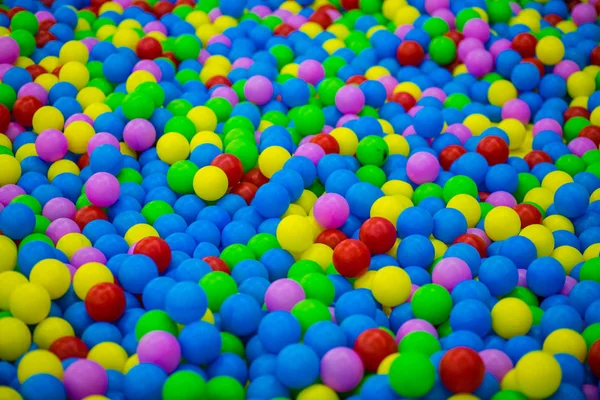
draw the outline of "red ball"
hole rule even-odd
[[[333,263],[336,270],[343,276],[349,278],[353,278],[361,276],[368,270],[370,262],[370,252],[368,247],[362,241],[353,239],[346,239],[338,244],[335,248],[333,254]]]
[[[160,1],[154,5],[153,10],[154,14],[158,17],[161,17],[166,14],[172,12],[175,6],[171,3],[167,1]]]
[[[551,157],[545,152],[540,150],[534,150],[525,155],[524,159],[527,163],[531,169],[537,165],[538,164],[546,162],[549,163],[553,163],[553,161]]]
[[[144,59],[148,59],[152,60],[162,56],[163,51],[161,43],[153,37],[143,37],[138,43],[136,48],[136,52],[139,58]]]
[[[447,351],[442,358],[439,367],[439,373],[442,384],[451,391],[455,393],[470,393],[476,390],[482,384],[485,374],[485,366],[482,359],[476,351],[470,348],[464,347],[457,347]]]
[[[404,110],[407,112],[413,107],[416,105],[416,99],[410,94],[406,92],[399,92],[392,94],[390,97],[390,101],[396,102],[397,103],[403,106]]]
[[[464,39],[464,35],[460,32],[455,30],[452,30],[445,33],[444,36],[448,37],[458,46],[459,43]]]
[[[481,202],[485,202],[490,194],[489,192],[484,192],[480,191],[478,192],[479,196]]]
[[[106,213],[100,208],[96,206],[91,205],[83,207],[77,211],[73,219],[77,223],[82,231],[88,223],[92,221],[100,219],[104,220],[108,220]]]
[[[555,26],[560,22],[564,20],[558,15],[556,14],[549,14],[542,18],[551,24],[551,25]]]
[[[595,143],[596,146],[600,146],[600,127],[598,126],[592,125],[588,125],[581,130],[578,136],[587,138],[591,140]]]
[[[341,0],[340,3],[344,10],[348,11],[359,8],[359,0]]]
[[[84,168],[89,165],[90,159],[90,157],[88,153],[83,153],[79,158],[77,162],[77,164],[80,170]]]
[[[512,49],[516,51],[524,58],[531,57],[535,57],[535,49],[537,44],[537,40],[535,36],[529,33],[520,33],[513,38],[511,45]]]
[[[506,163],[508,159],[509,155],[509,148],[507,143],[501,138],[497,136],[487,136],[480,140],[476,148],[477,153],[481,154],[487,161],[490,166]]]
[[[30,74],[31,75],[33,80],[35,80],[39,75],[47,73],[47,72],[44,68],[39,65],[35,64],[32,65],[28,66],[27,65],[26,69]]]
[[[595,6],[595,10],[597,14],[600,14],[600,6],[599,2],[596,2]]]
[[[100,283],[95,285],[89,290],[84,303],[87,311],[91,318],[100,322],[114,322],[122,316],[126,307],[126,299],[122,288],[113,283]]]
[[[379,328],[371,328],[361,333],[357,338],[354,344],[354,350],[360,357],[366,370],[372,372],[376,372],[381,362],[388,356],[397,352],[398,348],[394,337],[389,333]]]
[[[80,339],[74,336],[65,336],[55,340],[50,346],[49,351],[55,354],[61,361],[66,359],[73,358],[86,358],[88,354],[89,350],[86,344]]]
[[[478,252],[482,258],[487,257],[487,247],[485,242],[482,238],[475,234],[467,233],[468,234],[463,234],[459,236],[454,240],[453,244],[460,243],[464,243],[469,245],[475,248]]]
[[[440,164],[444,170],[448,171],[453,163],[464,154],[467,152],[465,148],[459,145],[449,145],[440,152],[439,157]]]
[[[230,193],[238,195],[244,199],[248,205],[250,204],[256,194],[258,188],[254,184],[247,182],[240,182],[231,189]]]
[[[32,127],[32,120],[35,112],[43,106],[40,100],[33,96],[25,96],[20,98],[14,103],[13,110],[13,116],[17,122],[25,127]]]
[[[543,63],[536,58],[530,57],[528,58],[524,58],[522,61],[522,62],[526,62],[532,64],[537,67],[538,70],[540,74],[540,77],[543,77],[545,74],[545,67]]]
[[[347,79],[345,83],[348,85],[354,84],[355,85],[359,85],[367,80],[364,76],[360,75],[354,75]]]
[[[169,51],[170,52],[165,52],[163,53],[163,57],[168,59],[170,61],[176,66],[180,65],[179,64],[179,60],[178,60],[173,52]]]
[[[326,11],[321,8],[320,8],[311,15],[309,19],[309,22],[314,22],[321,26],[321,27],[325,29],[329,27],[333,22],[332,18],[329,15]]]
[[[397,236],[396,230],[393,224],[385,218],[379,217],[373,217],[366,220],[362,225],[359,232],[359,239],[367,246],[371,253],[376,254],[383,254],[390,250],[394,246]]]
[[[52,33],[46,30],[40,30],[35,36],[36,47],[41,48],[45,46],[48,42],[52,41],[57,40],[56,36]]]
[[[22,7],[18,6],[12,8],[8,11],[8,15],[10,19],[11,18],[19,12],[24,11],[26,11],[26,9]]]
[[[279,25],[273,30],[274,35],[279,36],[287,37],[290,33],[294,32],[295,29],[291,26],[287,24],[284,23]]]
[[[219,168],[224,171],[227,176],[228,180],[228,184],[229,188],[230,188],[237,184],[242,179],[244,172],[243,166],[241,162],[235,155],[229,154],[224,153],[219,155],[212,160],[211,165]]]
[[[218,75],[211,78],[207,81],[205,85],[209,89],[216,86],[222,85],[230,87],[233,86],[231,82],[227,77]]]
[[[587,109],[583,107],[576,106],[574,107],[569,107],[563,114],[563,116],[565,123],[570,119],[574,117],[583,117],[587,119],[589,119],[590,115],[590,113]]]
[[[134,250],[134,254],[142,254],[147,256],[154,261],[160,273],[164,272],[168,267],[172,258],[172,252],[170,247],[164,239],[156,237],[147,237],[136,243]]]
[[[194,1],[192,0],[177,0],[175,4],[177,6],[183,5],[187,5],[193,7],[196,5]]]
[[[597,377],[600,377],[600,340],[596,340],[592,345],[589,350],[587,357],[587,361],[593,374]]]
[[[263,185],[269,182],[269,179],[262,174],[258,168],[253,168],[246,173],[242,179],[243,182],[248,182],[253,184],[258,188],[259,188]]]
[[[541,213],[537,207],[531,204],[523,203],[524,204],[519,204],[513,208],[518,214],[521,221],[521,227],[522,229],[530,225],[537,224],[542,224],[543,217]]]
[[[318,145],[324,150],[326,154],[330,154],[334,153],[339,154],[340,150],[340,146],[335,138],[328,134],[320,133],[311,138],[310,142]]]
[[[11,117],[10,112],[6,106],[2,104],[0,104],[0,132],[6,132],[7,128],[11,121]]]
[[[423,48],[418,42],[410,40],[406,40],[398,47],[396,55],[399,63],[403,66],[419,66],[423,61],[425,57],[425,53]]]
[[[42,31],[46,31],[56,24],[56,21],[49,19],[47,20],[45,20],[39,23],[38,33]]]
[[[321,243],[326,245],[332,249],[335,249],[338,244],[347,239],[347,237],[342,231],[335,229],[328,229],[321,232],[316,238],[315,243]]]
[[[203,261],[207,262],[213,271],[219,271],[224,272],[228,274],[230,274],[230,270],[227,264],[223,260],[218,257],[214,256],[208,256],[203,258]]]

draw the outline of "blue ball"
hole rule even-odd
[[[18,252],[17,259],[17,263],[22,274],[28,278],[34,266],[39,262],[45,259],[52,259],[56,258],[55,249],[45,242],[37,241],[32,241],[22,246],[21,247]]]
[[[398,395],[392,388],[388,377],[384,375],[372,375],[365,380],[360,389],[360,396],[361,400],[398,400]]]
[[[534,64],[527,62],[516,64],[510,75],[511,80],[515,86],[519,91],[530,91],[535,89],[539,85],[540,81],[540,73],[537,67]]]
[[[83,301],[77,301],[69,306],[65,309],[63,317],[73,328],[76,335],[81,336],[86,330],[90,326],[94,323],[94,322],[88,314]],[[97,343],[94,341],[95,345]]]
[[[455,305],[450,314],[450,325],[453,331],[465,330],[475,333],[484,339],[492,329],[492,321],[490,311],[487,305],[478,300],[470,299],[466,299]]]
[[[426,237],[421,235],[411,235],[404,238],[400,243],[397,250],[397,259],[402,267],[417,266],[423,268],[428,268],[434,260],[434,247],[430,240]]]
[[[131,59],[131,58],[124,54],[115,53],[108,56],[104,61],[102,68],[103,76],[110,82],[116,84],[125,82],[133,70],[134,64]]]
[[[34,213],[31,208],[21,203],[11,203],[5,207],[0,213],[0,229],[4,235],[14,240],[20,240],[33,233],[36,222],[36,218]]]
[[[251,363],[249,370],[249,377],[250,381],[254,381],[256,379],[261,376],[268,375],[274,375],[275,373],[276,356],[272,354],[263,354]],[[254,337],[257,338],[257,336]]]
[[[323,357],[323,355],[333,348],[346,346],[347,343],[345,334],[341,327],[335,323],[330,321],[319,321],[309,327],[304,336],[303,341],[305,345],[310,346],[319,357]]]
[[[233,244],[242,244],[246,245],[251,238],[256,234],[256,229],[249,223],[245,221],[232,221],[224,227],[221,237],[221,243],[223,247],[226,247]]]
[[[259,304],[253,297],[246,294],[239,293],[227,298],[223,303],[220,310],[220,314],[224,330],[238,336],[244,336],[252,333],[256,331],[258,327],[263,314]]]
[[[561,368],[562,374],[562,382],[565,383],[575,385],[579,387],[584,384],[585,376],[585,369],[581,362],[574,356],[570,354],[565,353],[553,354],[553,356],[559,364]]]
[[[483,341],[478,335],[470,331],[462,330],[458,330],[460,331],[455,331],[440,340],[442,347],[442,349],[447,350],[457,347],[468,347],[476,351],[480,351],[484,349]]]
[[[302,329],[300,324],[294,316],[288,312],[284,311],[275,311],[268,314],[262,319],[258,329],[258,335],[264,348],[271,353],[276,354],[289,345],[299,342],[302,336]]]
[[[165,310],[174,321],[181,324],[187,324],[201,319],[206,312],[208,305],[208,299],[203,289],[196,282],[179,282],[172,286],[167,293],[165,299]]]
[[[348,191],[352,186],[360,181],[356,175],[352,171],[345,169],[341,169],[335,171],[330,174],[325,183],[325,188],[326,192],[331,193],[335,193],[340,195],[345,196]]]
[[[162,396],[162,387],[167,378],[167,375],[162,368],[154,364],[146,363],[141,363],[128,370],[123,383],[125,398],[135,400],[160,400]]]
[[[212,378],[220,376],[231,376],[243,385],[245,384],[248,378],[248,369],[244,360],[241,359],[238,355],[231,353],[223,353],[208,366],[207,371],[209,378]]]
[[[477,152],[469,152],[464,154],[452,163],[449,171],[456,175],[464,175],[469,177],[475,181],[475,183],[479,185],[484,182],[488,168],[488,164],[485,158]],[[478,141],[480,137],[476,137]]]
[[[165,299],[170,289],[176,284],[175,280],[168,277],[159,277],[151,280],[145,287],[142,294],[142,298],[144,306],[147,310],[152,310],[156,309],[160,310],[164,310],[165,306]]]
[[[346,340],[349,346],[353,347],[355,342],[360,335],[360,334],[369,329],[377,328],[377,323],[371,318],[365,315],[356,314],[349,317],[344,320],[340,325],[346,337]]]
[[[240,285],[247,279],[254,277],[259,277],[268,280],[269,278],[268,271],[266,267],[260,262],[256,260],[252,259],[248,259],[242,261],[238,263],[232,271],[231,275],[238,285]]]
[[[81,337],[82,340],[90,349],[96,345],[103,342],[113,342],[119,344],[122,339],[122,334],[116,326],[110,323],[102,322],[97,322],[88,326],[83,333]],[[65,318],[67,314],[65,313]]]
[[[289,197],[291,202],[294,202],[299,199],[302,194],[304,190],[304,181],[301,175],[297,172],[292,169],[283,169],[276,172],[271,178],[270,182],[274,183],[278,183],[283,186],[288,190]]]
[[[495,296],[503,296],[508,294],[517,286],[518,280],[518,273],[516,265],[507,257],[499,256],[492,256],[482,261],[479,273],[479,281],[486,285],[490,291],[491,294]]]
[[[459,283],[454,287],[451,293],[453,303],[456,305],[463,301],[472,300],[476,300],[489,307],[492,297],[488,288],[481,282],[473,280],[467,280]]]
[[[222,341],[220,333],[218,329],[215,325],[202,321],[197,321],[189,324],[183,328],[178,336],[178,340],[180,344],[183,358],[192,363],[202,365],[208,364],[216,360],[220,353],[221,349]],[[202,337],[202,341],[197,339]]]
[[[263,217],[268,218],[280,217],[288,208],[291,202],[288,190],[283,185],[276,183],[268,183],[263,185],[258,189],[254,198],[251,203]]]
[[[317,379],[319,375],[320,361],[316,353],[308,346],[304,344],[293,344],[286,347],[277,355],[276,364],[276,376],[278,380],[286,386],[293,389],[302,389],[314,383]]]
[[[578,183],[573,182],[571,183],[567,183],[559,187],[555,193],[554,198],[554,204],[558,213],[567,217],[568,218],[576,218],[582,216],[586,211],[589,205],[590,196],[585,186]]]
[[[221,234],[218,227],[213,223],[207,220],[199,220],[189,225],[185,233],[192,237],[196,243],[204,243],[204,242],[219,246],[221,242]]]
[[[262,375],[251,381],[246,390],[247,399],[257,398],[255,399],[264,398],[290,398],[290,393],[287,387],[282,384],[274,375],[275,371],[273,371],[273,375]]]
[[[301,106],[307,104],[310,97],[310,91],[308,85],[302,80],[298,78],[293,78],[286,81],[282,86],[281,94],[282,100],[288,107],[296,107]]]
[[[32,400],[63,400],[67,398],[65,389],[61,381],[53,375],[41,373],[33,375],[24,381],[21,386],[20,392],[25,399]]]
[[[509,259],[520,269],[527,269],[530,264],[537,258],[537,249],[531,240],[522,236],[515,236],[509,238],[502,242],[499,252],[499,255]]]
[[[541,334],[544,338],[557,329],[565,328],[574,330],[581,333],[583,329],[583,321],[576,309],[568,305],[556,305],[545,310],[540,322]]]
[[[581,388],[570,384],[561,383],[558,389],[553,395],[548,398],[550,400],[584,400],[588,398],[584,393]]]
[[[528,267],[526,276],[527,282],[527,287],[538,296],[545,297],[559,293],[564,285],[566,277],[566,273],[562,265],[555,259],[551,257],[542,257],[533,261]]]
[[[290,169],[295,171],[300,174],[303,180],[304,188],[310,187],[316,180],[317,172],[315,165],[308,158],[299,156],[293,156],[285,162],[283,169]]]
[[[105,144],[97,147],[92,153],[90,160],[90,166],[95,173],[100,172],[106,172],[116,176],[121,171],[123,164],[123,157],[119,149],[109,144]]]
[[[403,239],[411,235],[419,235],[429,237],[433,232],[434,223],[433,218],[428,211],[421,207],[410,207],[403,210],[400,214],[397,220],[397,233],[399,238]]]
[[[466,233],[468,227],[466,219],[462,213],[455,209],[448,208],[437,211],[433,217],[433,234],[435,238],[447,244],[452,243],[459,236]]]
[[[441,134],[444,124],[444,118],[440,110],[433,107],[424,107],[415,114],[413,125],[417,134],[425,138],[435,138]]]
[[[137,255],[132,255],[126,260],[124,262],[119,270],[118,276],[119,282],[123,288],[131,293],[138,294],[142,294],[145,286],[154,278],[158,277],[158,268],[152,259],[144,255],[136,254]]]
[[[489,192],[504,191],[510,193],[514,193],[517,189],[519,181],[517,171],[512,166],[505,164],[498,164],[500,165],[495,165],[489,168],[485,178],[485,184]]]
[[[541,350],[541,344],[535,339],[529,336],[515,336],[510,339],[506,342],[504,347],[504,351],[515,364],[526,354],[530,352],[535,351]]]
[[[365,315],[374,321],[376,314],[376,304],[370,291],[363,289],[359,289],[342,294],[335,304],[335,318],[338,323],[342,323],[347,318],[354,315]]]
[[[371,184],[366,182],[358,182],[349,188],[345,196],[350,208],[350,212],[355,216],[359,218],[368,218],[370,215],[370,211],[373,204],[377,199],[384,196],[384,194],[382,190]]]

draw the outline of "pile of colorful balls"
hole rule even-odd
[[[600,0],[4,0],[0,2],[0,400],[269,400],[392,400],[396,399],[459,400],[600,400]]]

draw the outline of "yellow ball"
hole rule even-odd
[[[0,272],[8,271],[12,271],[16,267],[17,261],[17,246],[11,239],[6,236],[1,235],[0,238],[0,254],[2,254],[2,257],[0,257]]]
[[[126,47],[130,49],[135,51],[137,45],[140,40],[140,37],[137,32],[132,29],[118,29],[113,38],[112,42],[115,46],[120,47]]]
[[[456,209],[464,215],[470,228],[474,227],[478,223],[481,216],[481,209],[479,204],[477,200],[471,196],[466,194],[458,194],[451,199],[448,203],[446,207]]]
[[[529,238],[534,244],[537,250],[538,257],[548,256],[551,255],[554,249],[554,238],[552,233],[549,229],[542,225],[538,224],[534,224],[526,227],[521,231],[519,235]]]
[[[278,146],[270,146],[265,149],[259,156],[258,161],[258,166],[261,172],[265,177],[270,178],[278,171],[282,169],[286,161],[291,158],[290,154],[285,148]]]
[[[330,133],[330,135],[335,138],[340,148],[340,154],[345,155],[349,155],[353,156],[356,152],[358,145],[358,139],[356,135],[353,131],[348,128],[344,127],[334,128]]]
[[[90,78],[89,72],[85,65],[79,62],[75,61],[70,61],[63,65],[60,70],[59,75],[59,80],[62,82],[68,82],[72,84],[79,90],[83,89],[88,83]]]
[[[516,98],[518,93],[514,85],[510,81],[504,80],[497,80],[491,84],[488,93],[488,98],[489,102],[493,105],[500,106],[500,107],[510,100]]]
[[[412,287],[410,278],[406,272],[401,268],[393,266],[387,266],[378,270],[373,280],[372,289],[373,296],[380,304],[391,307],[397,306],[405,302],[410,295]]]
[[[48,350],[54,341],[60,338],[70,336],[76,336],[72,327],[65,319],[55,317],[51,317],[46,319],[37,325],[33,333],[33,341],[42,349]]]
[[[420,16],[420,12],[417,8],[410,6],[404,6],[397,11],[394,20],[395,25],[398,27],[404,25],[409,25],[413,24],[416,19]]]
[[[87,152],[87,146],[90,139],[95,135],[95,131],[93,127],[88,123],[84,121],[76,121],[71,123],[66,127],[64,131],[64,135],[68,142],[68,150],[76,154],[83,154]]]
[[[563,216],[559,215],[552,215],[545,218],[544,219],[542,224],[552,232],[559,230],[565,230],[569,232],[574,233],[574,227],[571,221],[567,218]]]
[[[374,279],[375,276],[377,272],[375,271],[367,271],[362,275],[356,278],[353,285],[354,289],[365,289],[372,290],[372,286]]]
[[[370,217],[381,217],[386,219],[396,226],[397,219],[401,212],[412,205],[410,200],[404,196],[400,195],[395,195],[391,196],[387,196],[381,197],[375,201],[371,207],[370,213]]]
[[[203,106],[198,106],[193,108],[187,113],[187,117],[194,123],[197,132],[208,131],[213,132],[216,128],[218,123],[217,118],[215,114],[210,108]]]
[[[582,71],[578,71],[569,76],[567,80],[567,89],[568,93],[571,98],[575,98],[581,96],[589,96],[594,93],[595,89],[595,79],[588,74]]]
[[[389,150],[389,155],[396,154],[401,154],[407,157],[410,151],[410,147],[406,139],[402,135],[398,134],[389,134],[384,137],[384,141],[387,143]]]
[[[388,374],[392,364],[394,360],[398,357],[399,357],[400,353],[394,353],[389,355],[385,358],[383,360],[379,365],[377,370],[377,374]]]
[[[9,299],[14,289],[28,282],[26,277],[20,273],[15,271],[6,271],[0,273],[0,310],[4,310],[8,309],[9,305]]]
[[[76,99],[79,102],[83,109],[85,109],[92,104],[96,103],[100,103],[104,102],[106,97],[104,93],[99,88],[93,87],[86,87],[77,94]]]
[[[22,170],[20,164],[18,160],[12,156],[5,154],[0,154],[0,187],[5,185],[12,184],[16,184],[20,178]]]
[[[216,146],[221,150],[223,150],[223,143],[221,137],[217,134],[213,132],[209,131],[201,131],[196,134],[192,139],[190,143],[190,148],[192,152],[198,145],[204,144],[212,144]]]
[[[573,330],[562,328],[554,331],[548,335],[543,344],[543,350],[551,354],[566,353],[574,356],[581,362],[585,361],[587,350],[586,342],[581,334]]]
[[[28,325],[36,324],[44,320],[48,315],[50,311],[51,301],[49,294],[41,285],[30,283],[26,283],[16,287],[11,294],[9,298],[9,310],[14,317],[18,318]]]
[[[69,270],[65,264],[55,259],[45,259],[36,264],[31,271],[30,276],[30,282],[38,284],[45,288],[52,299],[56,299],[61,297],[68,291],[71,281],[71,275]]]
[[[583,254],[583,261],[587,261],[600,255],[600,243],[595,243],[586,248]]]
[[[295,215],[291,215],[282,219],[277,228],[276,232],[276,236],[282,248],[291,252],[302,252],[308,249],[313,242],[314,233],[312,224],[310,223],[309,218]]]
[[[492,124],[488,117],[482,114],[471,114],[463,120],[463,124],[471,131],[474,136],[479,136],[485,130],[489,128]]]
[[[33,81],[39,84],[48,92],[59,80],[57,76],[53,74],[48,73],[44,73],[40,75]]]
[[[161,136],[156,145],[157,156],[164,162],[170,165],[174,164],[175,162],[187,159],[190,153],[190,146],[186,138],[179,133],[171,132]]]
[[[187,15],[185,19],[188,22],[195,28],[197,28],[202,25],[206,24],[210,24],[211,21],[207,14],[202,11],[194,10]]]
[[[22,383],[28,378],[33,375],[45,373],[54,376],[62,381],[63,373],[63,368],[60,359],[55,355],[49,351],[45,350],[35,350],[25,355],[21,360],[17,368],[17,376],[20,383]]]
[[[50,106],[44,106],[37,110],[34,115],[32,120],[34,132],[39,133],[47,129],[54,129],[62,131],[65,121],[64,117],[60,111],[54,107]]]
[[[22,396],[15,390],[12,388],[8,386],[0,386],[0,399],[7,400],[23,400]]]
[[[576,248],[568,246],[560,246],[553,250],[551,256],[561,263],[567,274],[568,275],[575,266],[580,263],[584,261],[584,256]]]
[[[124,367],[123,368],[123,373],[126,374],[130,369],[139,364],[139,360],[137,354],[133,354],[133,355],[129,357]]]
[[[59,59],[62,64],[66,64],[67,62],[74,61],[84,64],[88,63],[89,53],[87,48],[81,41],[71,40],[64,44],[61,49],[59,55]]]
[[[332,261],[333,251],[330,247],[324,244],[320,243],[313,243],[302,253],[301,258],[303,260],[310,260],[315,262],[320,265],[324,271],[330,265]]]
[[[31,343],[31,332],[25,323],[19,319],[12,317],[0,318],[0,332],[3,332],[0,336],[0,359],[11,362],[16,360],[29,350]],[[2,399],[1,394],[0,399]]]
[[[484,222],[484,229],[489,238],[495,241],[505,240],[510,237],[519,234],[521,223],[519,216],[513,209],[505,206],[498,206],[500,207],[495,207],[486,215]]]
[[[523,202],[530,202],[540,206],[543,210],[547,210],[553,202],[553,195],[554,195],[552,191],[546,188],[540,187],[536,187],[529,191],[524,197]]]
[[[298,200],[294,203],[300,206],[304,209],[307,214],[311,211],[317,199],[317,197],[314,193],[310,191],[305,189]]]
[[[215,320],[214,319],[214,315],[210,309],[208,307],[204,315],[201,320],[205,322],[206,322],[210,323],[214,325]]]
[[[546,65],[555,65],[559,63],[563,58],[565,54],[565,50],[564,46],[562,42],[559,38],[552,36],[546,36],[539,40],[536,46],[536,53],[537,57],[540,61]]]
[[[541,183],[541,187],[549,190],[554,193],[558,188],[567,183],[573,182],[573,178],[565,172],[561,171],[552,171],[544,177]]]
[[[411,199],[414,193],[412,186],[408,183],[400,180],[390,180],[385,183],[381,188],[385,195],[388,196],[402,195],[409,199]]]
[[[107,105],[103,103],[97,102],[92,104],[91,104],[84,109],[84,114],[88,116],[94,121],[95,121],[97,117],[105,113],[112,112],[112,109]]]
[[[302,207],[296,204],[291,203],[285,213],[282,216],[282,218],[287,216],[290,215],[298,215],[307,217],[306,216],[308,215]]]
[[[531,310],[525,302],[516,298],[505,298],[500,300],[494,306],[491,313],[493,330],[500,336],[506,339],[521,335],[525,335],[531,328],[533,319]]]
[[[73,280],[73,286],[75,293],[81,300],[85,300],[87,294],[92,287],[100,283],[114,283],[114,278],[111,271],[104,265],[97,262],[89,262],[79,267],[75,273]]]
[[[79,233],[70,233],[60,238],[56,245],[56,248],[64,253],[70,259],[72,258],[75,252],[85,247],[91,247],[92,245],[88,238],[83,235]]]
[[[129,229],[126,233],[124,237],[126,241],[130,246],[139,241],[147,237],[160,237],[157,231],[151,225],[145,224],[136,224]]]
[[[13,148],[11,140],[4,134],[0,133],[0,146],[3,146],[9,149],[10,150],[14,149]]]
[[[562,373],[559,362],[550,354],[542,351],[534,351],[524,355],[518,362],[515,367],[517,384],[521,392],[530,398],[546,398],[555,393],[561,383]]]
[[[143,70],[139,70],[134,72],[127,78],[126,85],[126,89],[128,93],[133,92],[137,87],[143,83],[150,82],[156,82],[156,79],[153,74],[147,71]]]
[[[519,120],[512,118],[504,119],[497,127],[501,129],[509,136],[509,146],[510,150],[515,150],[519,149],[522,145],[526,136],[526,129],[524,125]]]
[[[79,167],[72,160],[60,160],[53,163],[50,167],[48,171],[48,178],[51,183],[55,177],[63,173],[71,173],[75,175],[79,175],[80,173]]]
[[[227,176],[223,170],[215,166],[205,166],[196,172],[193,182],[193,187],[197,196],[206,201],[216,201],[226,194],[228,187],[228,180]]]
[[[394,88],[393,93],[405,92],[411,95],[416,99],[414,100],[419,100],[422,94],[422,92],[419,86],[412,82],[402,82],[404,83],[400,83]]]
[[[37,156],[37,151],[35,147],[35,144],[31,143],[29,143],[22,146],[16,151],[15,155],[15,159],[16,159],[20,162],[22,162],[25,158],[33,156]]]
[[[434,259],[436,259],[442,257],[445,253],[447,251],[448,247],[446,244],[439,240],[435,239],[431,239],[431,243],[433,244],[434,248]]]
[[[509,370],[506,374],[502,380],[501,385],[501,389],[504,390],[510,390],[519,391],[518,384],[516,378],[516,371],[513,367],[513,369]]]
[[[384,2],[383,1],[382,12],[387,19],[391,21],[395,20],[396,15],[401,8],[407,5],[406,0],[388,0]]]
[[[327,386],[322,384],[314,384],[304,389],[300,392],[296,398],[298,400],[340,400],[337,394],[334,390]]]
[[[126,351],[118,344],[111,342],[103,342],[93,347],[89,352],[87,357],[88,359],[96,362],[106,369],[116,370],[117,371],[122,372],[124,368],[128,358]]]

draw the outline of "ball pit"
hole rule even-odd
[[[600,399],[600,0],[6,0],[0,3],[0,400],[68,399],[181,400],[296,399],[300,400],[475,399]]]

